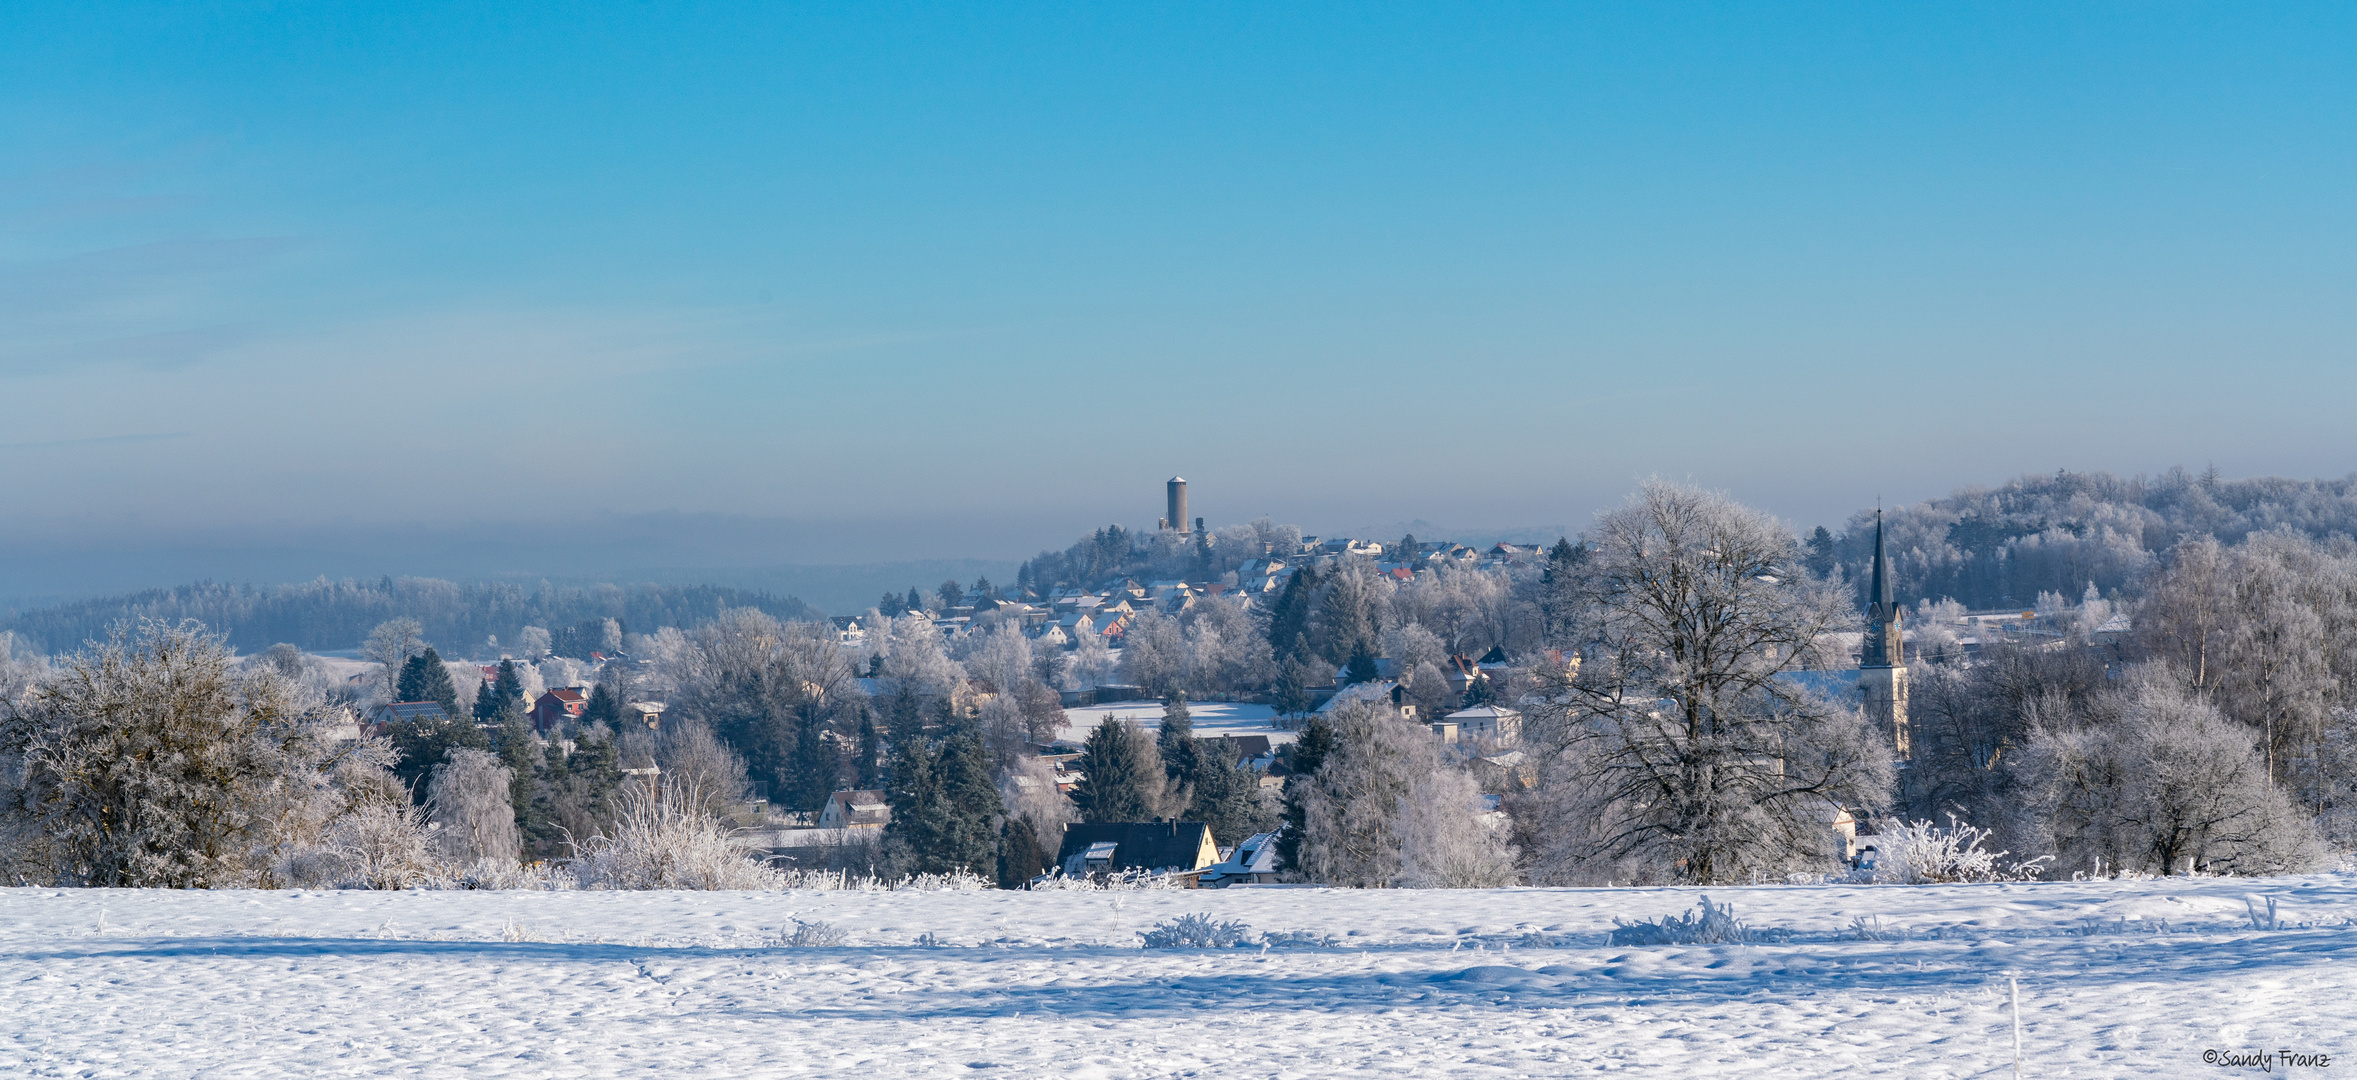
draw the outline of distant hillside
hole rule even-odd
[[[1885,529],[1901,602],[1952,597],[1972,608],[2029,607],[2043,591],[2076,600],[2091,582],[2103,593],[2133,587],[2182,538],[2207,535],[2230,545],[2257,531],[2286,529],[2320,539],[2357,535],[2357,476],[2332,480],[2265,478],[2227,480],[2178,468],[2154,477],[2124,477],[2098,472],[2022,476],[2001,486],[1961,488],[1948,497],[1886,510]],[[1820,543],[1819,570],[1835,563],[1862,590],[1871,559],[1875,512],[1861,509],[1826,551]]]
[[[385,578],[373,583],[323,580],[271,587],[206,583],[70,603],[16,614],[0,621],[0,631],[12,631],[43,652],[64,652],[105,634],[112,623],[132,618],[193,619],[222,634],[239,650],[257,651],[283,641],[314,651],[356,647],[379,622],[403,616],[419,620],[428,641],[455,656],[469,654],[493,635],[511,643],[524,625],[559,630],[589,620],[618,619],[629,633],[646,633],[666,625],[686,627],[711,619],[723,608],[754,607],[782,619],[820,619],[824,614],[797,599],[756,591],[706,585],[544,586],[529,589],[511,584],[468,584],[429,578]]]

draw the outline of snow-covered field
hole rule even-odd
[[[0,1076],[734,1076],[1551,1076],[1623,1071],[1660,1076],[2012,1076],[2008,975],[2019,976],[2026,1076],[2193,1076],[2257,1070],[2203,1063],[2207,1051],[2330,1053],[2330,1067],[2272,1065],[2271,1074],[2329,1076],[2357,1065],[2357,876],[2305,878],[1925,887],[1782,886],[1696,890],[1334,891],[1304,888],[1095,893],[322,893],[0,890]],[[1772,945],[1611,947],[1613,922],[1688,909],[1699,891],[1791,939]],[[1190,911],[1335,941],[1218,950],[1141,950],[1138,930]],[[797,920],[827,922],[848,934],[839,947],[786,947]],[[2252,929],[2247,897],[2275,897],[2284,929]],[[1856,940],[1850,928],[1863,915],[1906,940]]]
[[[1196,736],[1206,738],[1224,735],[1266,735],[1276,746],[1293,741],[1297,733],[1278,729],[1274,724],[1275,712],[1271,706],[1220,702],[1189,702],[1188,707],[1190,722]],[[1082,739],[1106,717],[1130,718],[1149,731],[1159,730],[1163,709],[1162,703],[1156,700],[1070,708],[1065,710],[1068,720],[1061,737],[1072,740]]]

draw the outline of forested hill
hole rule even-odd
[[[2103,593],[2132,588],[2182,538],[2205,535],[2231,545],[2255,532],[2286,529],[2318,539],[2357,535],[2357,475],[2336,480],[2220,479],[2214,470],[2198,475],[2178,467],[2156,477],[2125,478],[2101,472],[2024,476],[2000,486],[1963,488],[1944,498],[1885,510],[1887,538],[1901,601],[1953,598],[1974,609],[2032,606],[2043,591],[2077,601],[2091,582]],[[1836,565],[1863,589],[1873,550],[1874,511],[1861,510],[1838,536],[1820,535],[1813,544],[1819,570]]]
[[[43,652],[63,652],[104,636],[112,623],[142,617],[198,620],[244,651],[257,651],[282,641],[315,651],[356,647],[378,623],[401,616],[418,620],[428,641],[455,655],[468,655],[491,635],[510,643],[525,625],[560,631],[588,620],[618,619],[628,633],[647,633],[666,625],[689,627],[712,618],[724,608],[753,607],[782,619],[822,619],[823,614],[795,598],[709,585],[547,586],[460,583],[430,578],[384,579],[372,582],[322,580],[271,587],[206,583],[78,602],[20,613],[0,620],[0,631],[12,631]]]

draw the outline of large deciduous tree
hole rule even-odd
[[[1524,833],[1541,839],[1533,858],[1535,879],[1564,882],[1606,878],[1714,883],[1832,863],[1839,842],[1827,824],[1838,809],[1876,809],[1887,801],[1893,777],[1891,736],[1868,726],[1854,705],[1818,696],[1780,677],[1798,668],[1815,638],[1842,625],[1850,615],[1842,596],[1799,569],[1799,544],[1777,521],[1714,493],[1655,481],[1588,531],[1577,571],[1580,634],[1590,646],[1576,673],[1544,667],[1527,728],[1543,758],[1545,789],[1522,808],[1541,820]]]

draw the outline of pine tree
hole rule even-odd
[[[946,828],[940,839],[939,862],[947,870],[962,869],[984,877],[993,873],[995,838],[1003,806],[993,781],[990,755],[978,733],[953,736],[943,742],[937,764]]]
[[[616,690],[605,680],[601,680],[594,686],[580,720],[585,725],[603,724],[612,727],[619,727],[622,719],[622,703]]]
[[[1298,655],[1297,650],[1306,651],[1308,619],[1317,582],[1314,567],[1305,565],[1289,576],[1270,612],[1269,640],[1280,664]]]
[[[502,659],[492,683],[492,695],[495,700],[499,719],[503,722],[508,715],[523,715],[527,710],[527,704],[524,700],[522,682],[517,666],[513,660]]]
[[[395,699],[404,702],[434,702],[440,704],[446,715],[454,717],[459,715],[456,705],[457,696],[455,686],[435,649],[428,647],[423,655],[409,658],[403,665],[396,687]]]
[[[1030,818],[1022,816],[1009,816],[1001,828],[998,864],[998,881],[1001,889],[1024,889],[1031,879],[1049,870],[1054,853],[1045,847]]]
[[[1153,743],[1133,723],[1108,716],[1085,741],[1084,778],[1072,794],[1084,821],[1092,823],[1145,822],[1156,818],[1167,781]]]
[[[1807,541],[1807,552],[1803,563],[1809,571],[1821,577],[1830,577],[1835,569],[1835,547],[1833,535],[1823,526],[1817,526]]]
[[[857,756],[857,788],[863,790],[875,790],[882,781],[883,759],[880,735],[875,724],[873,710],[862,709]]]
[[[782,793],[788,806],[798,811],[813,812],[822,809],[834,789],[839,772],[836,750],[826,739],[827,726],[822,706],[816,700],[806,700],[797,708],[796,743],[789,770],[787,789]]]
[[[528,719],[519,711],[509,711],[501,720],[495,747],[501,763],[511,770],[510,799],[519,833],[529,851],[547,830],[545,798],[539,792],[542,775],[547,771],[545,752],[535,737]],[[491,697],[491,690],[487,689],[480,697]]]
[[[1279,838],[1279,853],[1287,868],[1297,867],[1299,851],[1306,825],[1306,808],[1304,800],[1316,774],[1333,751],[1335,743],[1333,729],[1323,716],[1311,718],[1290,750],[1288,765],[1291,774],[1284,783],[1285,807],[1283,831]]]
[[[1346,668],[1345,677],[1345,684],[1355,684],[1375,681],[1379,676],[1379,668],[1365,638],[1360,638],[1354,645]]]
[[[924,599],[919,589],[912,585],[907,592],[903,609],[907,612],[918,612],[924,610]]]
[[[488,678],[484,678],[480,682],[472,711],[473,717],[479,724],[496,724],[498,720],[498,701],[494,694],[492,681]]]
[[[883,595],[878,605],[878,612],[888,618],[904,614],[907,610],[906,600],[899,594],[895,592],[887,591]]]
[[[1166,699],[1162,720],[1156,739],[1157,750],[1161,757],[1166,775],[1175,783],[1184,784],[1194,782],[1199,763],[1186,696],[1183,691],[1175,691]]]
[[[1233,843],[1275,825],[1260,796],[1259,773],[1238,763],[1234,742],[1226,739],[1202,739],[1193,750],[1200,766],[1192,778],[1192,799],[1184,819],[1205,823],[1215,839]]]
[[[398,757],[394,769],[395,776],[421,805],[425,795],[425,781],[435,766],[441,764],[451,749],[489,750],[489,737],[470,720],[449,718],[436,719],[428,717],[393,723],[386,732]]]

